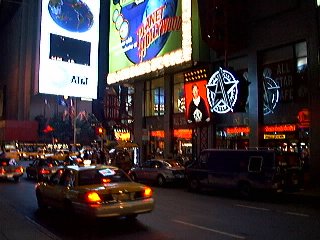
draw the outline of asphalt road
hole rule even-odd
[[[156,204],[155,210],[151,213],[138,216],[137,220],[131,221],[124,219],[114,219],[92,220],[79,217],[75,218],[65,215],[62,211],[52,210],[44,213],[38,211],[34,190],[35,182],[28,180],[24,176],[18,184],[8,181],[0,181],[0,195],[18,212],[30,221],[49,232],[56,239],[105,239],[160,240],[179,239],[183,240],[208,239],[212,240],[239,239],[255,239],[259,240],[268,239],[281,240],[285,239],[296,240],[306,239],[311,240],[320,240],[320,209],[311,205],[293,201],[289,198],[270,196],[263,196],[253,200],[242,200],[232,194],[219,192],[199,193],[190,193],[182,186],[172,186],[164,188],[154,187]]]

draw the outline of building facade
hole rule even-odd
[[[320,129],[318,125],[320,100],[319,69],[318,56],[319,38],[319,7],[315,1],[270,1],[266,2],[242,1],[247,11],[245,20],[246,26],[235,31],[230,26],[228,34],[235,40],[246,41],[238,47],[230,51],[218,45],[219,41],[208,41],[201,31],[204,25],[201,21],[215,18],[214,5],[222,1],[212,1],[205,18],[200,16],[200,22],[193,21],[193,49],[204,43],[202,47],[206,53],[193,58],[191,62],[161,69],[135,77],[128,78],[124,82],[132,84],[135,88],[133,117],[134,121],[133,140],[141,147],[141,162],[152,155],[160,155],[164,157],[181,154],[190,158],[196,157],[203,148],[230,148],[234,149],[267,147],[276,149],[280,151],[297,153],[308,168],[313,181],[317,181],[320,169],[320,152],[317,146],[320,133]],[[220,111],[211,107],[211,119],[209,123],[198,125],[189,124],[186,117],[186,89],[187,77],[200,71],[206,71],[208,82],[212,75],[218,71],[219,67],[232,70],[238,78],[245,78],[244,89],[240,90],[240,82],[237,91],[248,91],[247,98],[243,99],[242,107],[226,112]],[[197,16],[201,11],[201,7],[192,1],[192,17]],[[227,14],[234,14],[231,9]],[[246,37],[240,36],[247,33]]]

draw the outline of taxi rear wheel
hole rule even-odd
[[[64,202],[64,209],[68,215],[73,215],[74,211],[71,201],[69,199],[65,199]]]
[[[15,183],[21,182],[20,181],[20,177],[15,177],[13,178]]]
[[[45,210],[47,209],[47,205],[44,203],[43,198],[40,192],[38,191],[37,190],[36,195],[37,199],[38,207],[40,210]]]

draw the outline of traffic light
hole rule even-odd
[[[104,135],[104,128],[100,126],[96,128],[96,134],[101,137],[102,136]]]

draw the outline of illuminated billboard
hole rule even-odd
[[[43,0],[42,4],[40,46],[39,83],[39,93],[78,97],[97,99],[98,70],[98,52],[99,30],[100,1],[80,0],[76,1],[68,0],[61,1]]]
[[[191,47],[191,0],[119,0],[115,1],[110,1],[110,22],[109,45],[109,73],[107,79],[108,84],[110,84],[172,66],[186,62],[191,61],[192,48]]]
[[[209,104],[207,100],[206,93],[207,89],[206,91],[207,80],[197,80],[199,81],[195,81],[185,82],[184,86],[185,90],[186,108],[185,114],[186,116],[187,122],[191,124],[197,124],[210,122],[210,117]]]

